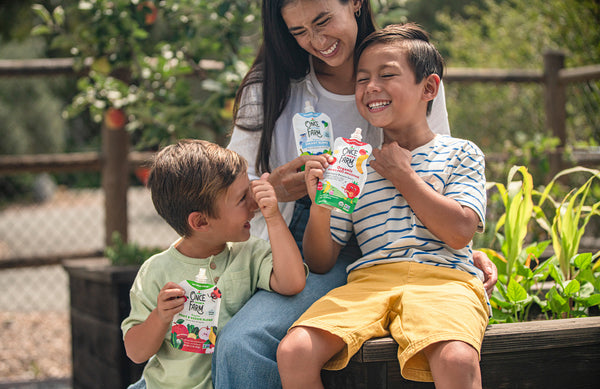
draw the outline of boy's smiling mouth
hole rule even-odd
[[[391,100],[379,100],[367,103],[368,110],[372,112],[381,110],[391,104]]]

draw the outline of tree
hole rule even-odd
[[[441,29],[432,33],[436,44],[444,54],[448,67],[458,67],[543,69],[543,52],[549,49],[565,51],[567,67],[590,65],[600,62],[600,6],[597,0],[512,0],[508,1],[483,0],[483,6],[479,7],[472,5],[465,8],[465,16],[461,17],[445,12],[437,15]],[[457,136],[474,140],[485,151],[519,150],[531,153],[538,158],[538,167],[546,172],[535,172],[537,177],[544,177],[548,170],[545,165],[548,148],[553,142],[548,139],[550,132],[546,129],[543,107],[543,87],[539,85],[525,85],[457,84],[447,86],[448,108],[453,134]],[[568,127],[573,138],[569,143],[580,141],[596,143],[600,141],[598,112],[588,110],[600,105],[600,82],[591,82],[586,85],[578,85],[568,88]]]
[[[71,118],[87,110],[96,123],[104,120],[108,110],[119,111],[138,146],[148,148],[171,142],[176,138],[189,137],[207,139],[223,143],[225,134],[230,125],[230,115],[222,110],[228,98],[232,97],[239,82],[247,70],[246,61],[254,50],[253,38],[258,28],[254,16],[257,12],[258,1],[167,0],[163,1],[118,0],[74,1],[70,0],[52,9],[37,3],[33,8],[42,22],[34,28],[33,34],[49,36],[50,48],[57,55],[75,56],[78,68],[83,68],[87,61],[91,61],[90,72],[78,80],[78,92],[67,112]],[[202,66],[202,60],[213,60],[223,66],[209,69]]]

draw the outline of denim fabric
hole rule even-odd
[[[139,381],[136,382],[130,385],[127,389],[146,389],[146,384],[144,379],[143,376],[142,376]]]
[[[259,389],[282,388],[276,362],[276,352],[278,344],[294,321],[314,302],[332,289],[346,283],[347,276],[345,268],[362,254],[354,238],[342,251],[333,269],[325,274],[309,273],[304,291],[294,296],[285,296],[261,290],[256,293],[244,306],[224,327],[218,335],[212,366],[213,384],[216,389],[255,388]],[[310,201],[298,201],[289,227],[300,246],[308,215]]]

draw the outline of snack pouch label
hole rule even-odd
[[[218,319],[221,300],[221,293],[215,285],[187,280],[179,284],[185,291],[185,296],[184,308],[181,312],[174,316],[171,329],[171,345],[176,348],[185,351],[206,354],[210,354],[214,352]]]
[[[331,154],[331,150],[333,139],[333,131],[331,121],[327,114],[316,112],[308,100],[305,104],[304,112],[295,114],[292,121],[297,148],[299,156],[304,155],[317,155],[325,153]]]
[[[360,131],[358,131],[358,136],[353,135],[350,139],[340,137],[335,140],[333,154],[334,160],[325,171],[323,179],[318,182],[315,203],[330,208],[349,213],[353,212],[366,180],[366,162],[372,151],[372,147],[367,143],[360,141]]]

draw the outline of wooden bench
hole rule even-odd
[[[600,317],[568,319],[489,325],[486,331],[481,352],[481,365],[483,387],[491,389],[508,388],[514,389],[527,388],[597,388],[600,384]],[[390,337],[369,340],[365,343],[346,368],[340,371],[323,371],[322,376],[326,388],[363,389],[393,388],[410,389],[436,388],[432,383],[408,381],[401,377],[397,356],[397,343]]]

